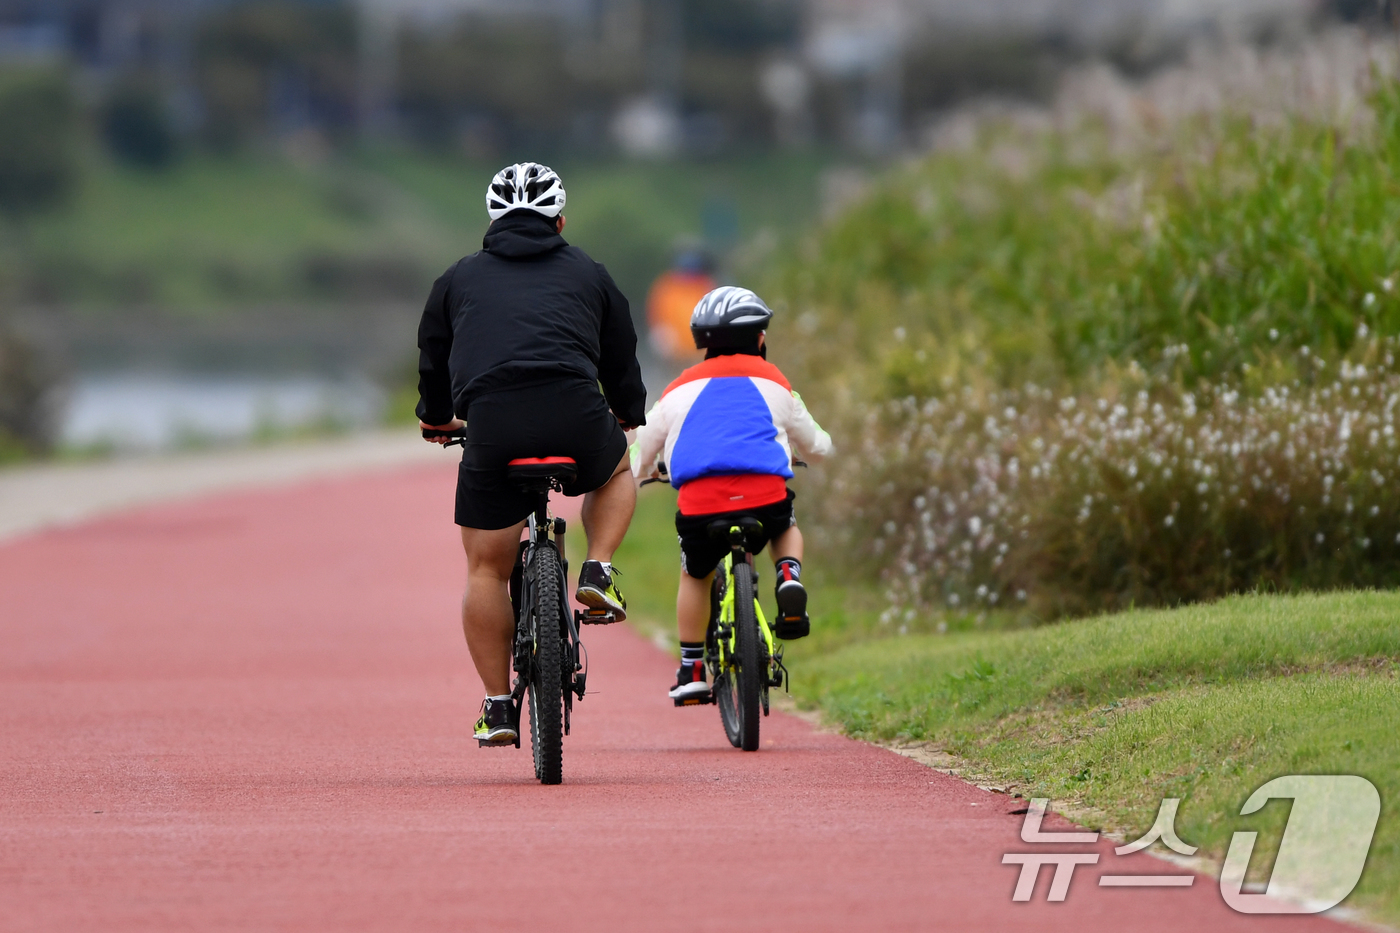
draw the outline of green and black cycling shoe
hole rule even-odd
[[[605,567],[600,561],[586,560],[580,568],[578,588],[575,597],[577,601],[592,610],[606,611],[613,615],[613,621],[623,621],[627,618],[625,598],[616,584],[615,578],[620,572],[615,568]]]
[[[481,715],[475,725],[474,736],[481,746],[513,746],[518,742],[519,732],[515,705],[509,698],[502,700],[487,697],[483,703]]]
[[[775,635],[781,640],[793,640],[805,637],[810,633],[810,622],[807,612],[807,593],[799,578],[800,564],[792,560],[783,560],[776,566],[777,582],[775,595],[778,611],[773,630]]]

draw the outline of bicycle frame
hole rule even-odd
[[[711,663],[711,670],[717,683],[720,674],[733,669],[736,652],[736,616],[733,571],[736,561],[753,566],[753,556],[747,549],[741,527],[736,526],[730,529],[731,544],[729,552],[716,569],[716,578],[721,595],[713,623],[714,633],[714,653]],[[778,643],[755,592],[753,610],[763,642],[764,656],[768,669],[762,692],[763,715],[768,715],[769,709],[768,691],[770,687],[782,686],[787,689],[788,673],[783,661],[783,645]]]
[[[564,733],[569,735],[573,697],[583,698],[586,690],[587,655],[581,641],[576,620],[565,602],[568,565],[565,553],[564,538],[567,528],[563,518],[551,518],[548,513],[548,489],[541,493],[535,512],[527,519],[527,539],[522,543],[516,570],[520,581],[518,599],[513,599],[516,618],[513,660],[514,679],[511,694],[517,720],[521,714],[525,695],[533,676],[537,634],[530,623],[535,617],[533,610],[537,597],[534,571],[535,557],[541,548],[553,548],[558,552],[561,577],[557,590],[560,594],[561,603],[557,610],[565,624],[567,652],[566,657],[572,670],[571,683],[564,693]],[[517,734],[516,747],[521,743]]]
[[[718,621],[719,628],[716,640],[721,668],[731,666],[734,653],[735,589],[733,582],[733,567],[735,559],[752,564],[752,556],[741,548],[734,548],[723,560],[716,572],[722,574],[722,597],[719,608]],[[754,611],[765,646],[768,658],[777,659],[781,667],[781,652],[775,642],[775,638],[757,597],[754,597]]]

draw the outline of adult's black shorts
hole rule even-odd
[[[795,493],[790,488],[784,500],[756,508],[732,512],[687,516],[677,512],[675,522],[681,550],[682,570],[696,579],[703,579],[711,573],[730,550],[727,542],[711,539],[708,532],[710,524],[723,519],[735,519],[745,516],[756,518],[762,524],[762,543],[755,541],[748,542],[755,552],[770,544],[795,524],[793,504]]]
[[[564,489],[565,495],[579,495],[599,488],[612,477],[627,449],[626,437],[597,386],[581,378],[489,392],[474,399],[469,406],[463,457],[459,470],[455,512],[455,524],[481,530],[503,529],[521,522],[533,511],[537,496],[519,490],[507,480],[507,464],[511,459],[556,456],[572,457],[578,464],[578,478]]]

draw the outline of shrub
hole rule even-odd
[[[52,448],[57,420],[54,405],[58,373],[36,344],[4,320],[0,318],[0,462],[17,459],[22,456],[46,453]]]
[[[1251,393],[1239,383],[1203,381],[1184,389],[1180,362],[1186,350],[1169,349],[1155,374],[1131,365],[1092,393],[1059,393],[1032,385],[1011,389],[963,387],[922,401],[913,398],[870,405],[855,449],[827,469],[822,531],[846,553],[882,569],[891,609],[884,617],[1007,610],[1033,620],[1141,605],[1169,605],[1247,590],[1400,585],[1400,469],[1396,433],[1400,412],[1400,341],[1370,339],[1337,368],[1305,349],[1296,363],[1305,376]]]
[[[47,69],[19,68],[0,71],[0,211],[19,216],[53,207],[68,195],[76,179],[75,149],[76,108],[66,77],[60,72]]]
[[[1129,91],[1108,78],[1083,79],[1049,111],[992,112],[945,133],[953,142],[882,180],[864,200],[822,229],[769,283],[768,294],[784,308],[773,343],[802,358],[794,376],[824,377],[839,368],[841,383],[865,398],[925,395],[971,370],[1009,386],[1029,380],[1052,387],[1094,378],[1110,360],[1121,365],[1184,343],[1190,348],[1185,375],[1216,378],[1283,346],[1333,354],[1349,349],[1358,315],[1377,333],[1400,333],[1400,292],[1381,287],[1400,270],[1400,87],[1390,78],[1391,58],[1369,68],[1370,49],[1357,40],[1330,55],[1315,47],[1271,72],[1279,101],[1241,100],[1238,108],[1191,109],[1195,98],[1233,100],[1228,84],[1181,92],[1169,81]],[[1313,65],[1329,71],[1318,83],[1347,88],[1347,99],[1327,107],[1291,99]],[[1105,97],[1114,103],[1093,107],[1079,99]],[[1247,82],[1228,69],[1216,79]]]
[[[100,116],[103,139],[114,156],[125,163],[148,169],[161,169],[170,165],[177,155],[178,143],[167,109],[156,88],[132,82],[119,86],[107,101]]]

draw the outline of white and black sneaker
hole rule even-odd
[[[676,684],[667,694],[675,701],[676,705],[692,705],[710,702],[711,689],[706,680],[704,660],[684,661],[678,670]]]
[[[775,595],[778,611],[774,626],[774,635],[783,640],[792,640],[806,637],[810,632],[810,622],[807,612],[807,593],[800,579],[800,563],[792,559],[785,559],[778,562],[776,569],[777,578]]]

